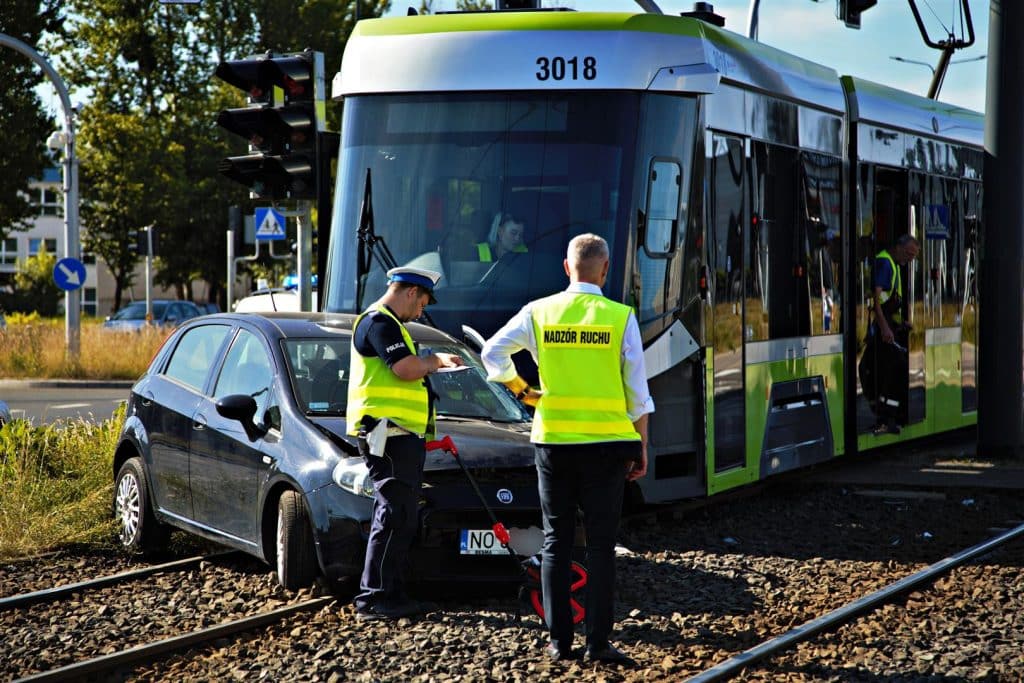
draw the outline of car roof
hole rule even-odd
[[[181,303],[185,304],[196,305],[194,302],[184,299],[164,299],[153,299],[150,301],[154,304],[166,304]],[[124,303],[121,308],[127,308],[128,306],[139,305],[143,306],[146,304],[145,300],[138,300]]]
[[[298,337],[322,337],[331,335],[333,330],[342,333],[347,337],[351,335],[352,327],[357,315],[348,313],[291,312],[283,311],[262,311],[241,313],[219,313],[207,315],[195,320],[205,323],[245,321],[258,327],[269,337],[283,338]],[[415,341],[425,343],[460,343],[449,335],[435,328],[417,323],[407,323],[407,327]]]

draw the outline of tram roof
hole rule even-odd
[[[399,17],[359,21],[347,44],[341,70],[334,80],[334,96],[375,93],[514,90],[618,89],[675,92],[713,92],[723,80],[836,112],[844,111],[845,102],[837,71],[693,18],[650,14],[599,12],[545,11],[539,12],[488,12]],[[538,59],[560,57],[566,60],[577,57],[575,78],[537,80]],[[582,72],[586,56],[596,59],[596,77],[586,79]]]
[[[850,117],[853,122],[864,122],[886,128],[893,128],[982,148],[984,140],[984,114],[951,104],[926,98],[856,77],[842,76],[843,87],[850,93]]]

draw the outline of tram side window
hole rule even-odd
[[[808,263],[808,276],[811,330],[812,335],[840,333],[841,269],[841,163],[839,159],[820,154],[804,152],[802,156],[803,209],[801,216]]]
[[[758,289],[752,290],[748,302],[765,302],[766,306],[763,318],[767,325],[767,339],[775,339],[810,335],[811,323],[808,281],[809,246],[805,227],[806,221],[801,217],[800,164],[798,152],[789,148],[757,142],[754,146],[754,211],[751,221],[757,226],[756,239],[751,238],[751,249],[756,248],[754,267],[761,270],[755,279]]]
[[[928,176],[925,204],[922,208],[925,240],[924,251],[925,284],[928,327],[950,327],[959,325],[960,277],[959,273],[962,250],[962,211],[956,180]]]

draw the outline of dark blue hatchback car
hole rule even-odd
[[[275,566],[281,585],[292,590],[310,584],[320,573],[330,580],[359,575],[373,506],[372,481],[344,431],[352,315],[307,313],[223,314],[207,315],[185,323],[170,336],[130,393],[126,419],[113,462],[114,508],[122,544],[131,550],[152,550],[165,544],[170,527],[178,528],[252,554]],[[413,324],[408,327],[421,348],[460,354],[471,367],[470,371],[432,375],[431,382],[438,395],[438,436],[450,435],[501,522],[512,529],[512,547],[523,556],[538,552],[543,535],[527,413],[503,387],[487,382],[478,358],[464,345],[434,328]],[[457,463],[441,450],[427,453],[421,512],[421,534],[410,558],[415,577],[463,580],[518,577],[518,569],[492,536],[490,519]]]

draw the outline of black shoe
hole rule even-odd
[[[885,423],[878,423],[872,428],[872,433],[875,435],[891,434],[896,435],[900,434],[901,430],[899,426],[893,423],[889,424]]]
[[[549,642],[545,648],[545,653],[551,661],[565,661],[578,659],[578,654],[571,649],[561,649],[552,643]]]
[[[361,621],[376,620],[395,620],[416,615],[425,611],[425,607],[419,603],[409,600],[397,602],[385,601],[372,602],[356,607],[356,618]]]
[[[605,646],[600,648],[587,647],[584,656],[584,660],[588,662],[596,662],[613,663],[627,665],[631,665],[635,663],[633,659],[610,643]]]

